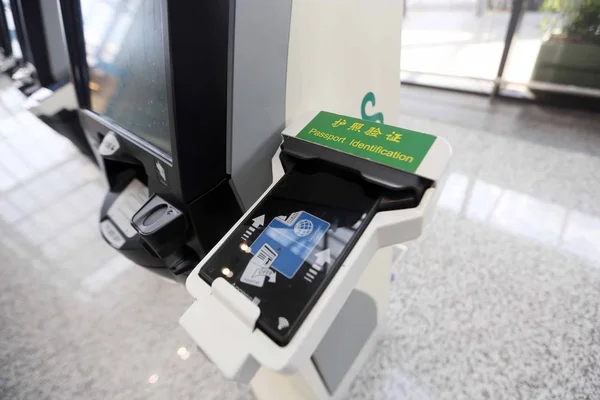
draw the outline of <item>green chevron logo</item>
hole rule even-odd
[[[384,122],[384,117],[383,113],[379,112],[371,115],[367,114],[366,111],[367,104],[371,104],[371,108],[376,106],[376,100],[375,96],[373,92],[368,92],[364,97],[362,101],[361,108],[361,118],[371,122],[375,122],[383,124]]]

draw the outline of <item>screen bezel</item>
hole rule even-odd
[[[91,106],[91,92],[89,88],[89,74],[90,68],[87,62],[87,53],[85,49],[85,33],[82,25],[83,48],[85,67],[87,71],[86,75],[87,83],[85,84],[87,101],[84,108],[84,113],[93,118],[97,121],[101,121],[109,127],[116,133],[128,139],[172,167],[174,165],[175,137],[174,133],[175,129],[175,120],[173,102],[173,88],[171,64],[170,45],[169,37],[168,8],[167,0],[159,0],[161,11],[161,21],[164,33],[162,42],[164,53],[163,61],[165,65],[166,78],[167,110],[167,115],[169,126],[170,153],[161,149],[155,145],[144,139],[140,135],[130,131],[122,126],[116,121],[93,110]],[[83,17],[80,2],[77,1],[81,18],[81,24],[83,24]]]
[[[230,72],[233,67],[232,50],[234,14],[234,1],[204,2],[181,2],[173,0],[161,0],[167,9],[163,16],[169,34],[164,36],[168,91],[168,110],[172,127],[170,134],[171,142],[171,155],[167,154],[117,124],[91,111],[89,81],[80,1],[61,0],[62,23],[70,58],[72,78],[74,82],[80,110],[81,123],[93,148],[97,148],[104,135],[111,131],[132,144],[130,155],[144,165],[150,181],[157,181],[156,173],[149,169],[157,159],[167,168],[169,181],[166,186],[156,182],[156,188],[165,193],[170,193],[180,202],[189,204],[203,196],[228,179],[227,171],[229,120],[232,86],[230,82]],[[204,38],[204,40],[190,40],[190,38]],[[206,62],[209,53],[211,62]]]

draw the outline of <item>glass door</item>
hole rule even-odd
[[[510,51],[506,68],[502,76],[501,89],[523,96],[537,98],[550,96],[554,93],[600,96],[600,0],[529,0],[524,8]]]
[[[401,60],[401,81],[406,82],[478,92],[535,98],[541,98],[553,93],[600,96],[600,0],[405,0]]]
[[[503,52],[507,26],[511,14],[512,4],[511,0],[406,0],[403,30],[401,60],[402,80],[417,83],[491,93]]]

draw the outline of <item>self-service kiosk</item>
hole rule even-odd
[[[384,325],[392,263],[392,246],[417,238],[431,213],[451,155],[451,147],[443,138],[328,112],[319,112],[301,118],[283,130],[280,156],[273,159],[274,169],[285,170],[235,225],[188,276],[186,286],[195,300],[179,321],[210,360],[229,378],[251,383],[257,399],[341,399],[375,347],[380,329]]]
[[[49,126],[75,144],[81,152],[93,159],[92,151],[79,122],[77,111],[78,105],[73,83],[70,78],[69,58],[62,29],[59,0],[4,0],[4,15],[0,15],[0,47],[2,47],[2,27],[5,21],[10,31],[14,33],[14,38],[10,38],[11,55],[1,60],[0,70],[12,77],[13,85],[23,93],[23,107],[38,117]]]
[[[14,30],[14,22],[12,18],[12,14],[8,0],[0,0],[0,73],[10,73],[16,65],[15,55],[13,53],[13,40],[11,32]]]
[[[175,2],[167,0],[91,1],[62,2],[62,14],[83,126],[107,179],[109,189],[101,211],[100,230],[109,244],[138,264],[183,279],[194,301],[179,321],[211,361],[229,378],[250,382],[258,399],[342,398],[375,347],[387,307],[393,246],[418,237],[431,213],[451,154],[449,143],[438,137],[395,127],[399,84],[399,64],[402,3],[394,0],[292,0]]]
[[[31,41],[30,41],[25,28],[25,19],[22,4],[19,0],[4,0],[6,4],[5,11],[9,11],[14,30],[14,34],[19,47],[18,56],[15,57],[16,65],[10,71],[11,77],[15,82],[15,86],[21,90],[26,96],[38,88],[35,68],[33,64],[34,60],[34,51],[31,46]],[[41,62],[47,60],[46,55],[42,54],[39,60]]]
[[[110,245],[140,265],[181,276],[189,273],[272,182],[271,159],[279,145],[281,129],[294,117],[312,108],[323,108],[380,122],[394,120],[398,103],[401,2],[386,0],[349,0],[341,1],[293,0],[175,2],[166,0],[124,1],[62,1],[63,22],[79,104],[81,121],[107,178],[109,189],[100,217],[101,232]]]
[[[74,112],[78,107],[73,84],[70,79],[69,58],[61,25],[61,20],[59,0],[10,0],[17,11],[15,17],[18,23],[19,41],[22,45],[23,50],[23,67],[12,75],[14,80],[24,86],[20,89],[28,96],[25,107],[36,116],[47,118],[54,117],[60,114],[64,120],[68,112]]]
[[[0,63],[4,63],[8,58],[12,57],[12,46],[10,34],[7,17],[5,12],[3,3],[0,0]]]

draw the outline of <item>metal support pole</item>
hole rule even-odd
[[[525,0],[513,0],[513,4],[508,28],[506,34],[502,56],[493,90],[492,91],[492,97],[496,97],[499,91],[503,74],[514,36],[517,30],[523,14]]]
[[[478,17],[483,17],[487,8],[487,0],[477,0],[476,3],[476,16]]]

